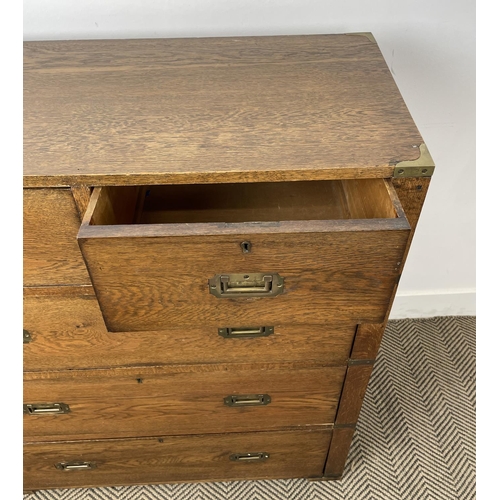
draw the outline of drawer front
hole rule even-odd
[[[213,327],[294,324],[304,325],[337,321],[382,322],[398,277],[407,235],[396,231],[380,231],[361,233],[340,231],[335,233],[250,235],[245,233],[230,236],[192,237],[91,239],[83,241],[82,248],[87,260],[96,292],[108,329],[113,332],[124,331],[161,330],[173,325],[192,327],[203,325]],[[235,273],[243,274],[252,272],[277,273],[284,278],[284,292],[277,297],[220,299],[209,293],[208,280],[216,275]],[[254,250],[250,256],[241,254],[240,241],[252,241]]]
[[[24,433],[26,440],[39,441],[144,436],[163,434],[170,435],[274,430],[301,425],[333,423],[345,374],[345,367],[306,367],[295,365],[199,365],[136,369],[92,370],[58,372],[26,373],[24,381],[24,403],[29,406],[24,416]],[[69,405],[68,413],[61,413],[57,404]],[[45,407],[49,403],[57,405],[51,409]]]
[[[69,189],[23,189],[23,215],[24,257],[23,262],[24,286],[86,284],[90,284],[88,273],[76,240],[80,222],[72,193]]]
[[[171,326],[199,327],[257,326],[281,324],[314,324],[338,321],[382,322],[398,278],[409,231],[408,223],[387,192],[385,213],[399,213],[398,217],[380,218],[380,213],[370,214],[375,218],[313,221],[285,221],[183,224],[148,224],[116,222],[119,203],[126,197],[114,192],[110,197],[107,191],[95,190],[79,234],[79,240],[108,330],[114,331],[162,330]],[[353,200],[348,211],[368,218],[367,210],[363,210]],[[271,293],[265,293],[264,276],[272,276]],[[224,286],[233,292],[220,297],[219,288]],[[239,286],[246,279],[256,283],[253,287]],[[116,207],[111,217],[101,215],[111,207]],[[344,194],[360,202],[349,189]],[[104,221],[99,226],[91,221]],[[378,188],[373,196],[380,196]]]
[[[24,448],[24,486],[25,490],[75,487],[165,483],[172,482],[294,478],[303,477],[321,477],[331,437],[331,428],[317,430],[186,436],[104,441],[61,443],[40,443],[26,444]],[[267,457],[248,460],[235,460],[239,455],[265,453]]]
[[[272,332],[266,331],[264,337],[255,329],[253,335],[246,330],[223,330],[213,327],[174,327],[161,331],[111,333],[107,331],[95,295],[57,295],[57,287],[52,287],[50,296],[34,296],[25,291],[24,302],[24,327],[30,334],[31,342],[24,344],[24,370],[29,371],[111,367],[184,363],[232,363],[304,361],[334,365],[345,365],[351,348],[356,325],[348,322],[335,322],[328,325],[266,325],[273,327]]]

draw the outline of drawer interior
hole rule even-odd
[[[391,182],[382,179],[340,181],[224,185],[150,186],[126,188],[102,187],[94,189],[77,238],[108,330],[113,332],[160,331],[173,326],[191,328],[203,326],[212,328],[323,324],[334,321],[382,322],[397,279],[410,228]],[[243,295],[220,301],[212,292],[211,278],[219,281],[226,274],[245,277],[247,273],[279,274],[286,284],[279,295],[261,295],[263,284],[249,287],[258,297]]]
[[[401,216],[394,202],[396,197],[391,183],[383,179],[364,179],[360,180],[338,180],[260,183],[129,186],[125,187],[115,186],[102,188],[90,221],[90,225],[213,223],[222,222],[226,223],[315,220],[362,219],[387,219]]]

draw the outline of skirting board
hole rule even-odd
[[[448,291],[441,291],[431,290],[421,292],[402,292],[397,294],[394,301],[389,319],[422,318],[440,316],[476,316],[476,290]]]

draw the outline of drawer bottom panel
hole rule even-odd
[[[81,441],[50,443],[27,443],[24,448],[24,490],[31,490],[76,487],[86,487],[177,482],[313,477],[321,478],[332,433],[331,427],[310,430],[294,430],[290,431],[186,436],[173,436],[119,440]]]

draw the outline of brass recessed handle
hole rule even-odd
[[[220,328],[218,330],[218,334],[225,338],[251,338],[268,336],[274,333],[274,326],[263,326],[261,327],[250,327],[230,328],[232,327]]]
[[[267,394],[255,394],[251,395],[230,395],[224,398],[224,404],[227,406],[233,407],[240,406],[238,407],[249,406],[260,406],[267,405],[271,403],[271,397]]]
[[[73,461],[75,462],[63,462],[55,464],[56,468],[63,471],[74,471],[94,469],[97,467],[96,463],[83,461],[81,462]]]
[[[23,404],[23,414],[32,415],[60,414],[70,413],[70,406],[64,403],[36,403],[34,404]]]
[[[209,280],[209,293],[218,298],[243,298],[266,297],[272,297],[283,293],[284,287],[284,279],[277,273],[245,273],[243,274],[224,274],[216,275]]]
[[[265,461],[270,457],[269,453],[263,452],[257,452],[255,453],[238,453],[230,455],[229,459],[232,461],[243,462],[254,462]]]

